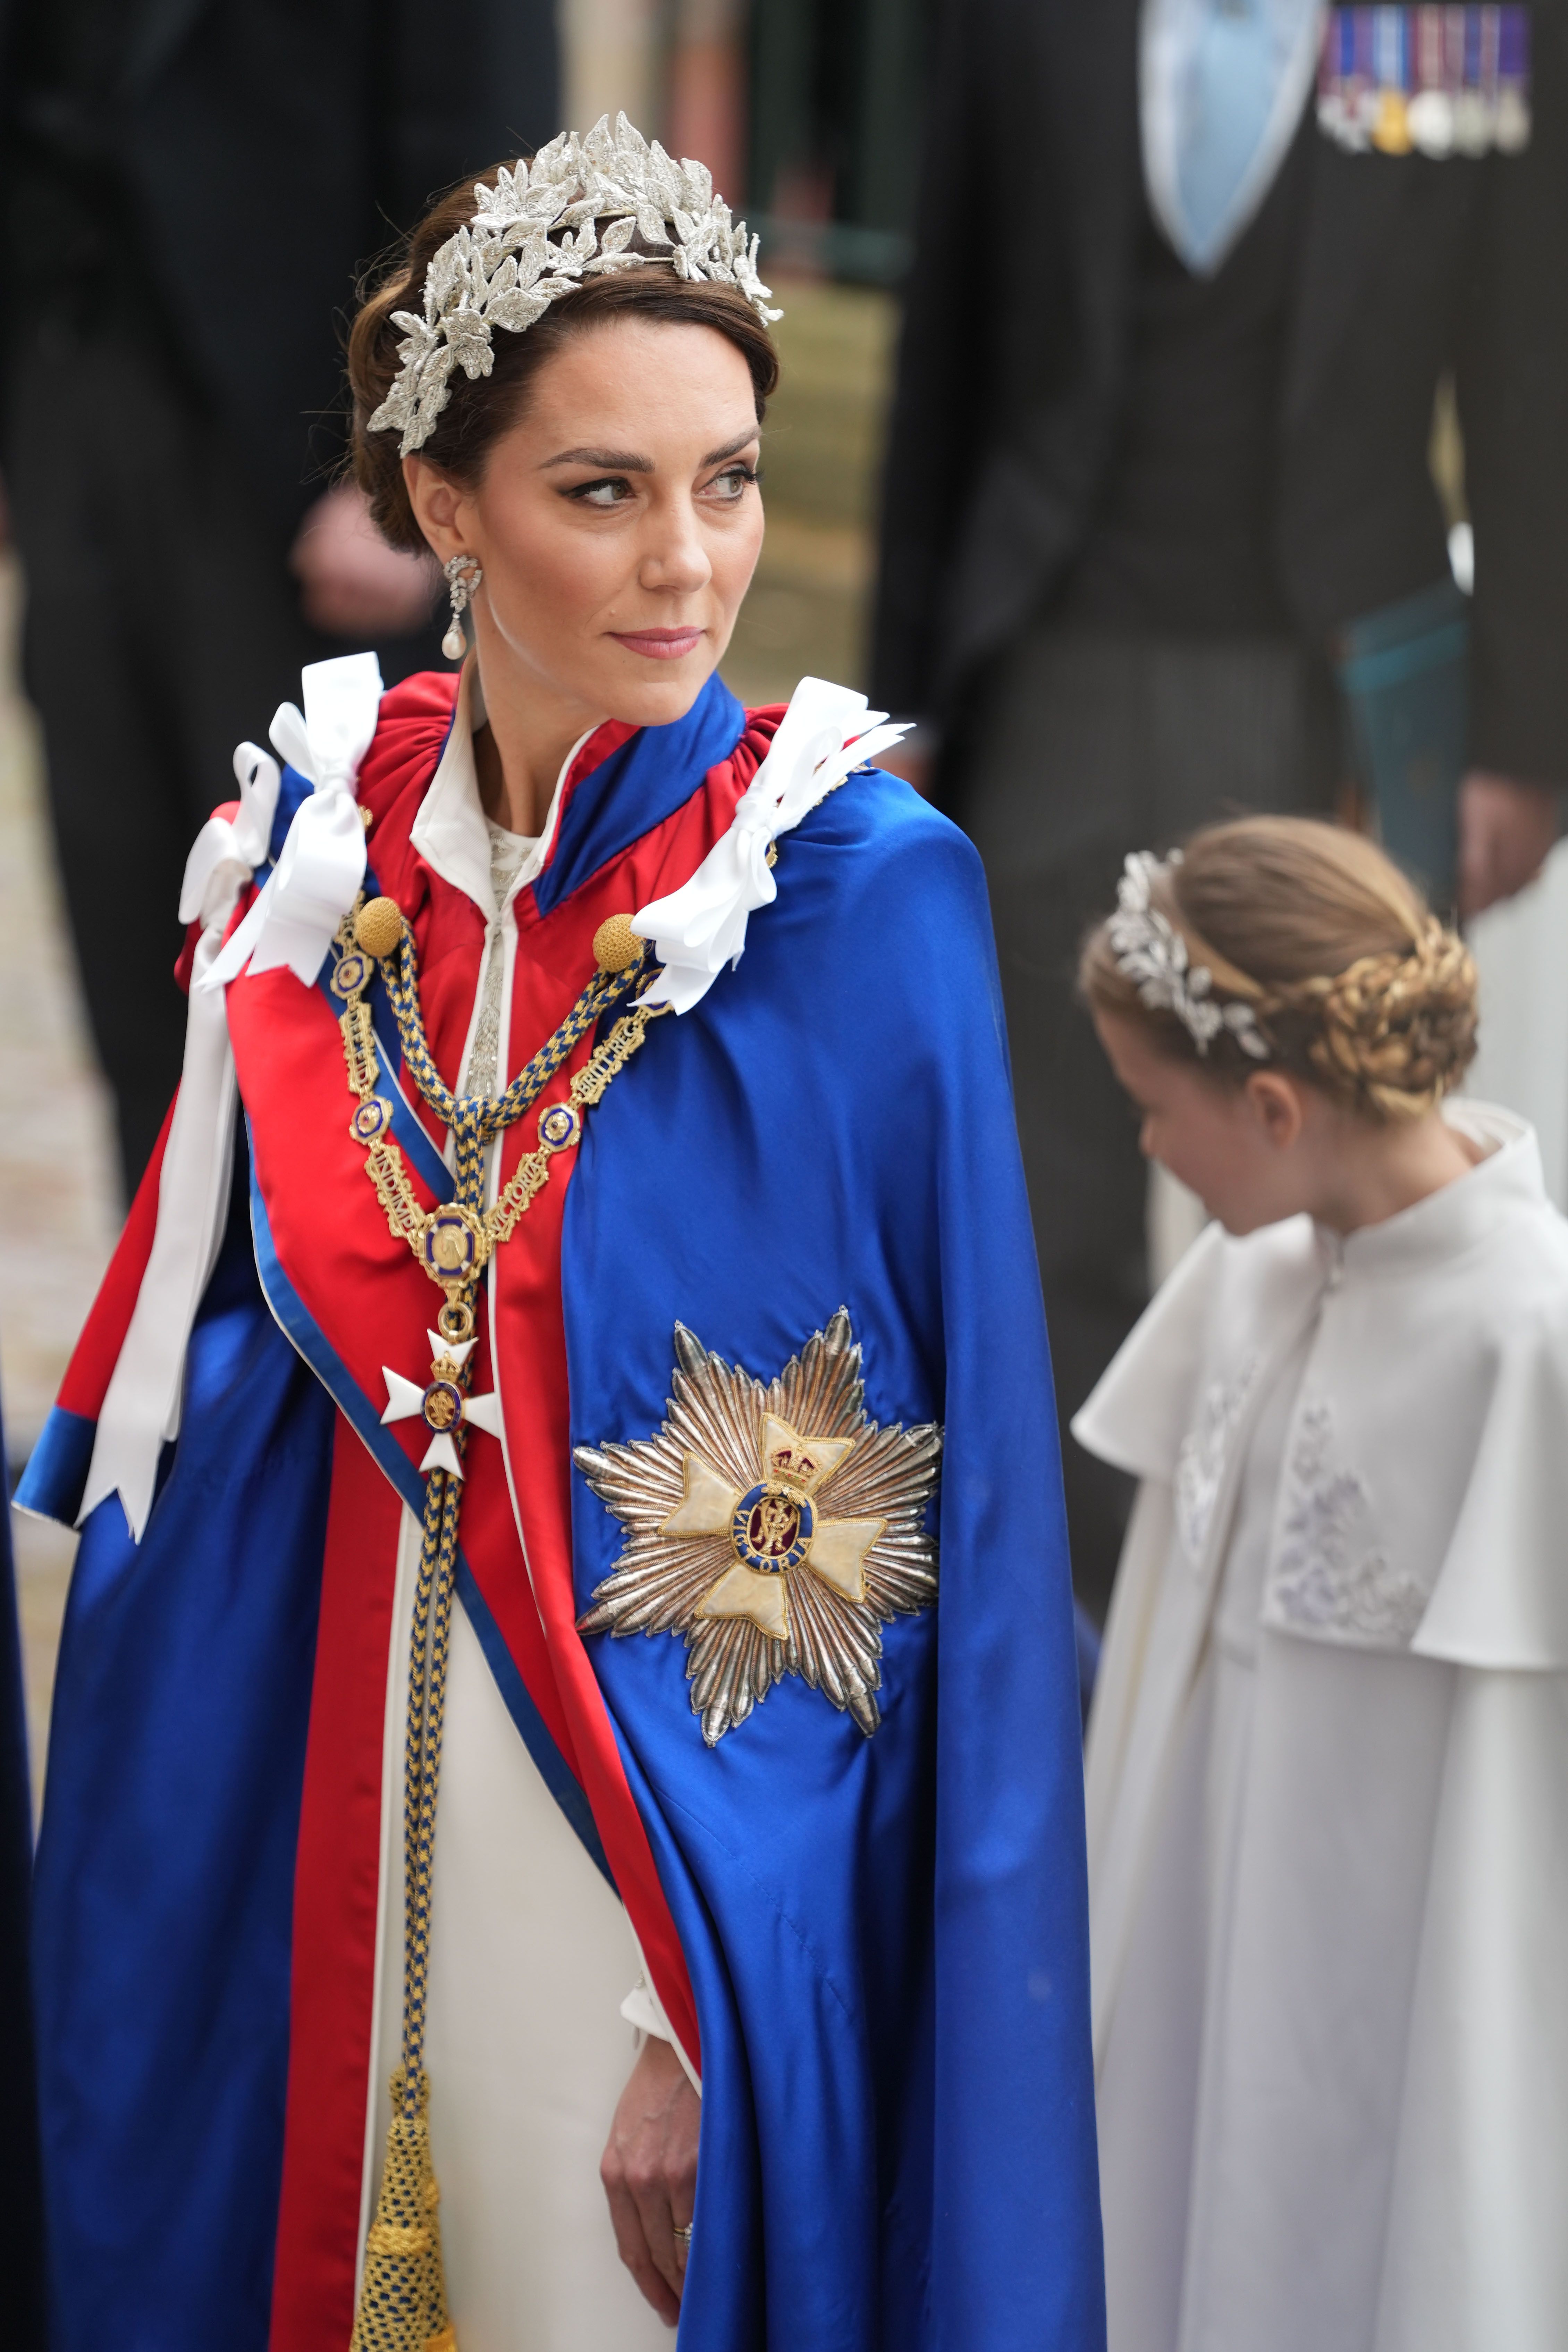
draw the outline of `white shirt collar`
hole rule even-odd
[[[473,901],[489,921],[501,912],[491,884],[490,837],[479,793],[474,751],[474,735],[486,721],[477,660],[471,654],[462,673],[452,725],[439,761],[412,829],[412,845],[431,868]],[[558,823],[566,782],[580,751],[596,730],[590,727],[570,748],[563,762],[542,831],[512,883],[507,900],[537,877],[548,857]]]
[[[1346,1272],[1403,1274],[1454,1257],[1493,1231],[1500,1216],[1521,1207],[1551,1214],[1535,1132],[1526,1122],[1502,1108],[1466,1097],[1446,1102],[1442,1113],[1448,1123],[1487,1155],[1467,1172],[1406,1209],[1345,1236],[1342,1248]]]

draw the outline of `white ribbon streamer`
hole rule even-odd
[[[865,696],[820,679],[802,678],[754,779],[737,804],[729,828],[683,887],[635,913],[631,928],[652,943],[664,970],[640,1001],[685,1013],[700,1002],[726,964],[736,965],[744,952],[749,913],[774,901],[778,890],[767,855],[775,839],[793,827],[853,770],[865,765],[909,731],[909,725],[885,724],[887,713],[871,710]]]
[[[274,870],[227,945],[197,985],[206,992],[222,988],[249,965],[255,972],[287,966],[306,986],[313,984],[339,926],[355,901],[366,867],[364,833],[353,790],[358,769],[375,730],[382,684],[375,655],[362,654],[308,666],[303,671],[304,714],[291,704],[282,705],[273,719],[270,737],[280,755],[315,787],[298,809]]]
[[[279,769],[270,756],[247,741],[234,753],[241,804],[236,817],[214,816],[200,831],[187,861],[180,901],[181,920],[204,926],[195,950],[181,1084],[160,1177],[158,1213],[152,1248],[125,1339],[104,1399],[77,1524],[80,1526],[102,1500],[118,1490],[133,1538],[140,1541],[152,1508],[162,1444],[178,1434],[188,1337],[222,1242],[230,1183],[237,1096],[223,995],[197,985],[213,966],[241,890],[267,856],[280,785]]]

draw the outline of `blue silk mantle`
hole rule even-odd
[[[692,1713],[678,1639],[594,1637],[589,1646],[685,1956],[701,2020],[705,2096],[694,2250],[678,2341],[689,2352],[1096,2352],[1104,2339],[1088,1996],[1078,1684],[1050,1376],[982,877],[964,838],[889,776],[859,774],[780,844],[778,902],[752,918],[746,954],[689,1016],[664,1020],[590,1120],[566,1204],[561,1268],[574,1444],[649,1438],[664,1418],[674,1323],[766,1381],[843,1304],[863,1349],[867,1409],[874,1421],[944,1423],[938,1604],[885,1628],[881,1727],[870,1741],[821,1696],[789,1678],[712,1750]],[[245,1228],[236,1220],[193,1340],[183,1436],[139,1551],[112,1497],[87,1526],[62,1654],[39,1884],[37,1951],[59,2352],[264,2352],[287,2045],[291,1878],[334,1416],[261,1303]],[[642,740],[662,811],[697,787],[727,698],[715,681],[688,719]],[[624,1531],[578,1479],[572,1526],[579,1606],[613,1566]],[[557,873],[593,870],[593,778],[567,807]],[[62,1425],[41,1459],[76,1467],[80,1434]]]

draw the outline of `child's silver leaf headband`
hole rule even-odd
[[[770,290],[756,275],[758,244],[713,190],[710,172],[698,162],[674,162],[656,142],[650,145],[622,113],[612,135],[606,115],[586,137],[562,132],[527,162],[499,172],[495,188],[476,184],[477,212],[434,256],[424,279],[423,318],[405,310],[392,314],[406,338],[398,348],[403,364],[387,397],[369,419],[370,430],[399,430],[404,457],[425,444],[449,398],[448,378],[458,364],[471,380],[492,373],[492,330],[520,332],[541,318],[551,303],[591,277],[653,264],[671,267],[683,279],[734,285],[767,325],[783,314],[768,307]],[[661,252],[629,251],[634,235]]]
[[[1212,995],[1212,974],[1206,966],[1191,964],[1186,938],[1152,902],[1152,887],[1180,861],[1179,850],[1165,865],[1147,851],[1128,856],[1118,888],[1118,908],[1106,924],[1109,942],[1121,971],[1135,984],[1140,1001],[1150,1009],[1170,1011],[1182,1022],[1205,1058],[1215,1037],[1227,1031],[1248,1055],[1261,1062],[1271,1058],[1271,1051],[1249,1004],[1236,1000],[1218,1004]]]

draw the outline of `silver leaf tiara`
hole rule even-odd
[[[448,378],[458,365],[472,381],[493,371],[492,330],[520,332],[541,318],[553,301],[592,277],[653,264],[669,267],[683,279],[736,286],[766,325],[779,318],[755,270],[758,243],[714,192],[710,172],[700,162],[674,162],[656,142],[650,145],[621,112],[612,136],[605,115],[586,137],[562,132],[535,155],[498,173],[495,188],[476,184],[476,215],[438,249],[425,273],[423,318],[406,310],[392,314],[406,339],[398,346],[402,366],[387,396],[369,420],[370,430],[400,430],[402,456],[423,447],[449,400]],[[662,252],[630,251],[633,236]]]
[[[1181,862],[1178,850],[1165,864],[1146,851],[1128,855],[1119,885],[1117,911],[1108,919],[1107,936],[1121,971],[1136,984],[1139,999],[1147,1008],[1173,1012],[1191,1034],[1200,1056],[1207,1056],[1215,1037],[1227,1031],[1246,1054],[1260,1062],[1271,1058],[1271,1051],[1249,1004],[1234,1000],[1220,1004],[1212,997],[1213,977],[1207,966],[1192,964],[1186,938],[1152,902],[1153,885]]]

